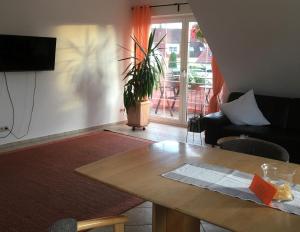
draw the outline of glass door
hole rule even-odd
[[[151,115],[152,117],[157,118],[161,120],[174,121],[180,121],[181,95],[182,97],[181,84],[182,79],[181,72],[181,53],[182,29],[183,23],[179,21],[171,22],[152,23],[152,30],[156,29],[155,40],[156,44],[164,35],[165,37],[160,46],[160,52],[165,68],[164,73],[164,77],[162,77],[160,82],[153,94],[152,98]]]
[[[187,118],[197,115],[201,114],[203,115],[207,114],[209,101],[212,95],[212,69],[211,65],[212,59],[212,53],[205,39],[201,39],[197,38],[197,33],[200,29],[196,21],[188,21],[188,46],[187,69]]]
[[[206,42],[198,40],[196,34],[199,27],[193,18],[183,17],[175,18],[159,18],[152,20],[151,30],[156,29],[155,43],[156,43],[164,36],[166,37],[160,45],[160,54],[164,63],[165,70],[160,82],[153,94],[151,104],[151,118],[157,121],[166,122],[170,122],[183,125],[187,123],[188,118],[200,113],[205,114],[208,108],[208,102],[212,93],[211,88],[212,84],[211,61],[211,52]]]

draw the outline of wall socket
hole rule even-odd
[[[0,133],[3,132],[8,131],[9,130],[8,126],[3,126],[5,127],[0,127]]]

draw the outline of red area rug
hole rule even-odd
[[[104,132],[95,132],[84,135],[62,140],[41,145],[37,145],[26,148],[8,152],[0,155],[0,232],[36,232],[47,231],[48,226],[58,219],[68,217],[72,217],[80,220],[85,219],[119,214],[143,202],[143,200],[120,191],[116,190],[76,173],[74,170],[79,167],[116,153],[126,151],[147,145],[152,142],[110,132],[102,131]]]

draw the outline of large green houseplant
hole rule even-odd
[[[152,94],[155,87],[157,87],[161,76],[163,76],[163,61],[159,51],[159,46],[163,40],[165,36],[160,39],[158,43],[154,44],[155,33],[155,29],[149,34],[149,40],[148,45],[146,49],[143,48],[141,44],[136,37],[131,37],[134,43],[134,55],[120,60],[130,60],[131,62],[127,67],[124,72],[124,80],[126,80],[124,87],[124,91],[123,95],[124,105],[126,109],[128,120],[128,125],[133,127],[133,130],[136,127],[141,127],[145,128],[149,120],[149,116],[150,104],[148,100],[152,97]],[[142,58],[138,56],[138,50],[141,51]],[[140,109],[145,107],[147,109]]]

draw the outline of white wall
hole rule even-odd
[[[124,120],[124,116],[120,113],[120,109],[123,105],[122,100],[122,90],[121,65],[117,60],[124,57],[124,52],[119,48],[118,44],[126,45],[128,43],[130,23],[130,5],[128,0],[112,0],[108,1],[90,0],[28,0],[24,1],[14,0],[2,0],[0,10],[0,34],[11,34],[41,36],[51,36],[57,38],[56,64],[55,71],[37,72],[37,86],[36,99],[31,128],[29,134],[24,139],[32,138],[80,129]],[[15,119],[15,134],[20,135],[25,134],[32,102],[33,80],[34,72],[21,72],[19,73],[7,73],[9,87],[11,91],[16,110]],[[3,79],[0,79],[0,127],[11,125],[12,115]],[[5,139],[0,139],[0,144],[16,141],[12,136]],[[0,133],[1,137],[7,133]],[[4,75],[0,73],[0,78]]]
[[[245,91],[251,88],[257,93],[280,96],[296,97],[300,97],[300,47],[299,43],[300,39],[300,1],[288,0],[262,0],[243,1],[229,0],[225,1],[213,0],[189,0],[193,12],[199,23],[218,62],[227,84],[230,91]]]

